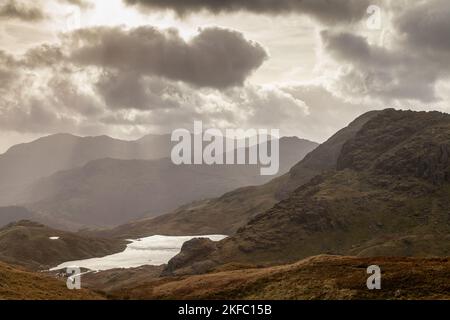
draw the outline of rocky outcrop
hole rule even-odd
[[[216,242],[206,238],[195,238],[184,243],[180,253],[169,261],[168,265],[164,270],[162,274],[165,275],[188,274],[197,274],[206,272],[216,265],[212,260],[204,259],[217,250]]]
[[[433,184],[441,185],[446,182],[450,182],[450,163],[449,159],[450,149],[449,145],[445,144],[441,144],[440,146],[434,148],[435,150],[424,156],[419,159],[417,167],[417,176],[425,178],[431,180]]]

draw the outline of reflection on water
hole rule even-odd
[[[188,241],[194,238],[208,238],[214,241],[219,241],[227,237],[223,235],[188,236],[180,236],[176,237],[170,236],[161,236],[152,236],[135,240],[131,240],[126,249],[122,252],[99,258],[94,258],[82,260],[66,262],[61,264],[49,270],[53,271],[69,267],[74,267],[85,268],[96,271],[107,270],[119,268],[133,268],[145,265],[159,265],[166,264],[172,258],[179,253],[184,242]]]

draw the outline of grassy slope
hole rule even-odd
[[[103,297],[97,294],[84,289],[80,290],[71,290],[67,289],[65,282],[42,274],[29,272],[24,270],[1,263],[0,264],[0,300],[94,300],[103,299]]]
[[[450,276],[450,259],[390,258],[364,258],[329,256],[319,256],[306,259],[295,264],[265,268],[225,271],[195,276],[157,279],[134,287],[115,291],[110,294],[110,298],[121,299],[450,299],[450,284],[447,280]],[[379,265],[382,272],[382,290],[369,291],[366,286],[367,275],[366,270],[369,265]]]

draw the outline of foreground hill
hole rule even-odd
[[[39,180],[23,191],[17,202],[22,203],[35,212],[40,213],[39,221],[60,228],[76,230],[81,227],[111,227],[146,216],[156,216],[174,210],[179,206],[194,201],[214,197],[239,187],[251,185],[259,185],[273,178],[272,176],[260,176],[260,165],[174,165],[169,158],[155,160],[128,160],[106,159],[95,160],[81,167],[57,173]],[[316,147],[316,143],[296,138],[280,138],[280,174],[287,172],[296,162]]]
[[[25,220],[8,225],[0,229],[0,261],[16,265],[20,265],[35,270],[43,270],[57,265],[63,262],[102,256],[122,251],[126,245],[124,241],[109,240],[83,237],[71,233],[53,229],[37,223]]]
[[[0,262],[0,300],[94,300],[103,299],[100,295],[84,289],[80,290],[68,290],[64,281],[55,279],[49,276],[46,276],[40,273],[32,273]]]
[[[450,221],[448,211],[450,207],[450,115],[434,112],[420,112],[385,110],[369,120],[351,137],[345,141],[337,159],[335,168],[322,173],[297,189],[286,198],[268,210],[252,219],[233,236],[218,243],[215,249],[210,247],[209,253],[195,262],[189,256],[189,252],[182,252],[183,259],[178,259],[174,272],[203,272],[215,265],[233,261],[252,263],[269,263],[276,264],[292,262],[306,257],[325,253],[334,254],[347,254],[365,256],[450,256]]]
[[[264,268],[250,268],[227,271],[217,271],[213,273],[195,276],[156,279],[127,288],[116,290],[109,294],[110,298],[117,299],[250,299],[254,300],[277,299],[284,300],[341,299],[450,299],[450,264],[449,259],[391,258],[364,258],[329,256],[318,256],[303,260],[294,264]],[[368,277],[366,270],[369,265],[379,265],[382,273],[381,284],[382,290],[367,290],[366,281]]]
[[[364,124],[379,113],[375,111],[364,114],[355,120],[347,127],[339,131],[327,141],[310,152],[303,160],[299,157],[291,170],[282,176],[274,179],[263,185],[240,188],[213,199],[193,203],[179,208],[172,213],[153,218],[136,221],[99,233],[99,235],[125,238],[130,237],[137,237],[158,234],[172,235],[233,234],[255,216],[269,209],[281,200],[285,199],[291,192],[323,171],[335,169],[337,165],[337,160],[342,147],[346,141],[353,137]]]

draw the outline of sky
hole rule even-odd
[[[168,133],[177,128],[191,129],[194,121],[203,121],[205,127],[224,128],[280,129],[282,135],[299,137],[321,142],[368,110],[391,108],[448,112],[450,107],[450,7],[447,0],[188,0],[0,0],[0,153],[15,144],[29,141],[49,134],[65,132],[83,136],[106,135],[123,139],[136,139],[146,134]]]

